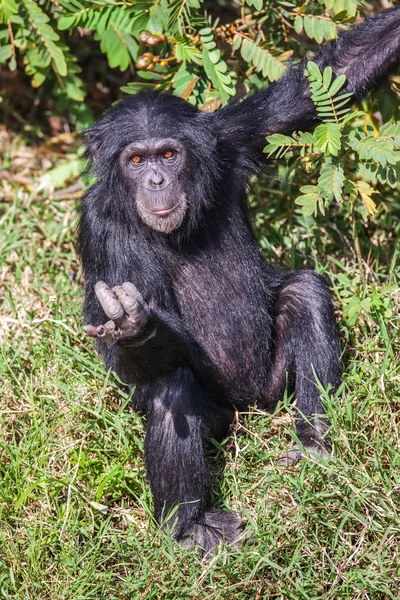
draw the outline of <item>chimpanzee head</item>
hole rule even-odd
[[[178,228],[183,222],[187,209],[187,198],[183,183],[183,174],[187,157],[185,147],[177,138],[147,138],[133,142],[124,148],[119,157],[119,163],[125,180],[132,191],[138,214],[144,223],[152,228],[165,233],[169,233]]]
[[[126,219],[136,219],[152,230],[169,234],[183,227],[186,231],[199,222],[199,218],[216,197],[215,190],[221,170],[219,165],[220,159],[216,150],[217,136],[211,115],[200,111],[181,99],[167,94],[147,93],[128,98],[115,106],[88,131],[88,154],[93,160],[95,172],[101,185],[107,188],[103,195],[108,213],[123,214]]]

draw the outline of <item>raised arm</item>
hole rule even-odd
[[[319,122],[310,96],[308,81],[304,74],[305,66],[303,62],[298,68],[290,68],[286,75],[274,84],[251,95],[242,101],[234,102],[220,110],[215,115],[225,136],[238,147],[242,146],[250,148],[261,149],[265,146],[265,136],[275,133],[290,134],[298,130],[312,130]],[[362,24],[340,34],[338,39],[326,45],[314,60],[321,69],[330,65],[336,75],[345,74],[347,79],[341,93],[352,92],[355,100],[376,87],[400,65],[400,5],[365,20]]]

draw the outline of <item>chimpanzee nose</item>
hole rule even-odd
[[[161,173],[155,169],[152,169],[148,182],[150,186],[154,188],[158,188],[162,186],[164,183],[164,179]]]

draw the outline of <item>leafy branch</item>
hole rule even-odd
[[[322,72],[316,63],[309,61],[305,72],[310,84],[311,97],[321,122],[312,133],[297,132],[291,136],[276,134],[267,137],[268,144],[263,151],[276,158],[300,156],[308,172],[314,171],[319,172],[316,184],[303,185],[295,202],[306,216],[316,215],[319,210],[323,215],[332,202],[341,203],[348,201],[354,214],[353,207],[358,200],[359,211],[365,221],[378,211],[376,203],[372,196],[379,193],[375,188],[377,181],[389,184],[392,188],[396,185],[400,171],[400,122],[384,124],[378,132],[370,126],[364,127],[367,114],[360,111],[352,112],[349,104],[351,93],[338,94],[346,82],[344,74],[334,78],[331,67],[326,67]]]

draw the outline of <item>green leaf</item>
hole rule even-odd
[[[294,22],[294,28],[296,32],[296,33],[300,34],[303,30],[303,18],[299,15],[297,15]]]
[[[149,11],[149,19],[147,25],[147,30],[155,32],[162,32],[168,30],[168,13],[169,13],[167,0],[159,0],[156,2],[154,2]]]
[[[325,40],[331,40],[337,38],[337,26],[333,21],[319,15],[306,14],[304,15],[297,15],[294,22],[294,28],[297,33],[301,33],[304,29],[307,35],[311,39],[315,39],[319,44]]]
[[[332,162],[332,159],[328,158],[323,162],[321,168],[317,186],[320,196],[330,201],[332,200],[333,196],[333,181],[335,166]]]
[[[303,186],[300,190],[302,193],[302,195],[295,199],[295,203],[302,207],[302,211],[305,216],[310,216],[314,214],[316,210],[318,201],[319,201],[320,197],[318,189],[316,186]]]
[[[321,26],[324,39],[328,41],[331,40],[335,39],[337,36],[337,28],[336,24],[332,20],[324,19],[322,20],[321,21]]]
[[[229,97],[235,95],[235,90],[227,65],[222,59],[219,50],[214,48],[213,40],[209,40],[209,27],[201,30],[200,34],[203,45],[203,49],[202,54],[204,70],[214,86],[220,93],[224,104],[228,101]],[[206,39],[209,41],[204,41]]]
[[[18,6],[15,0],[0,0],[0,22],[6,23],[10,20],[12,16],[18,14]]]
[[[341,75],[332,82],[333,73],[331,66],[325,67],[322,74],[319,68],[313,61],[308,61],[305,73],[309,81],[311,97],[316,107],[317,113],[324,122],[331,122],[339,124],[346,117],[350,110],[348,103],[349,98],[353,95],[350,93],[336,96],[337,92],[341,89],[345,81],[345,76]]]
[[[305,156],[307,149],[310,153],[314,152],[314,146],[316,142],[315,138],[312,133],[304,132],[297,132],[299,133],[294,133],[292,137],[281,134],[273,134],[267,137],[268,144],[262,152],[268,153],[270,157],[273,153],[276,153],[275,158],[281,158],[289,151],[297,148],[300,149],[300,155]]]
[[[337,93],[343,86],[346,80],[346,76],[344,74],[340,74],[342,75],[337,76],[333,82],[330,88],[330,94],[334,97]],[[352,94],[346,94],[349,98]],[[339,100],[339,98],[336,99]]]
[[[332,79],[332,74],[333,72],[331,67],[330,66],[326,66],[323,72],[323,76],[322,81],[324,87],[328,89],[331,83]],[[331,90],[330,91],[332,95],[334,95]]]
[[[204,81],[200,77],[201,71],[192,64],[188,63],[182,63],[179,69],[174,75],[172,83],[175,95],[182,97],[190,102],[190,103],[195,105],[200,104],[205,101],[205,94],[206,86]]]
[[[68,77],[64,82],[64,89],[67,96],[72,100],[77,102],[81,102],[85,99],[86,93],[85,89],[83,89],[82,85],[82,81],[78,77],[72,76],[74,77]]]
[[[31,82],[32,87],[37,88],[41,86],[45,81],[48,75],[48,70],[43,70],[45,71],[37,71],[33,73],[33,76]]]
[[[233,46],[233,48],[235,51],[240,49],[242,42],[243,38],[239,35],[236,34],[234,37]]]
[[[316,81],[318,81],[322,82],[322,74],[318,66],[315,62],[311,61],[307,61],[307,71],[309,75],[313,77]]]
[[[267,137],[268,145],[264,148],[263,152],[268,153],[270,157],[273,153],[277,152],[276,158],[282,157],[288,150],[292,148],[295,141],[292,137],[281,134],[273,134]]]
[[[327,158],[323,163],[321,167],[320,174],[317,187],[318,187],[321,197],[325,199],[329,202],[334,198],[340,203],[343,199],[344,173],[342,165],[339,163],[335,163],[331,158]]]
[[[48,186],[50,185],[54,190],[62,187],[69,181],[77,179],[82,171],[82,160],[80,159],[74,158],[46,172],[40,181]]]
[[[67,64],[64,53],[59,44],[54,43],[59,40],[59,36],[49,24],[49,17],[46,15],[38,4],[32,0],[21,0],[22,3],[27,12],[29,19],[34,31],[37,36],[39,44],[44,51],[51,59],[53,69],[61,76],[67,76]],[[45,58],[43,62],[44,65]]]
[[[387,164],[392,165],[396,165],[400,160],[400,153],[396,148],[394,140],[389,137],[376,137],[373,135],[366,136],[362,133],[363,137],[351,136],[348,141],[350,147],[357,152],[361,160],[371,160],[379,164],[384,168]]]
[[[167,26],[168,31],[171,31],[176,22],[183,16],[190,17],[190,8],[199,8],[201,3],[197,0],[172,0],[168,6],[169,16]],[[190,20],[188,18],[188,24],[190,24]]]
[[[357,0],[324,0],[324,3],[327,8],[332,10],[335,15],[339,15],[343,13],[342,19],[349,17],[357,15],[358,5]]]
[[[178,60],[192,62],[199,65],[202,65],[202,55],[199,49],[192,45],[189,39],[181,36],[177,36],[177,42],[175,46],[175,55]]]
[[[307,15],[303,17],[304,25],[304,29],[307,35],[310,39],[314,39],[314,29],[313,25],[314,23],[314,19]]]
[[[262,10],[263,6],[263,0],[245,0],[245,3],[249,6],[255,6],[253,7],[257,10]]]
[[[272,56],[272,55],[267,49],[263,48],[248,38],[243,38],[240,50],[243,59],[251,64],[265,77],[272,81],[278,80],[285,72],[286,68],[282,63]]]
[[[11,44],[7,44],[1,47],[0,48],[0,63],[4,63],[7,60],[12,57],[12,46]]]
[[[126,94],[134,95],[143,90],[152,90],[156,87],[156,83],[140,82],[131,82],[124,86],[120,88],[123,93],[128,93]]]
[[[321,151],[326,155],[330,155],[337,156],[341,147],[341,132],[342,126],[336,123],[322,123],[315,129],[314,134],[316,140],[316,144]]]
[[[121,37],[117,33],[111,26],[100,39],[100,48],[107,56],[108,61],[111,68],[119,67],[123,71],[129,67],[130,61],[130,56],[128,50],[121,41]]]
[[[395,167],[388,166],[385,168],[380,165],[376,172],[376,177],[380,183],[387,183],[391,188],[396,189],[400,180],[400,163]],[[377,166],[375,165],[364,165],[367,166]]]
[[[333,178],[333,191],[335,199],[338,203],[342,202],[343,198],[343,190],[345,179],[344,171],[342,165],[338,164],[334,169]]]

